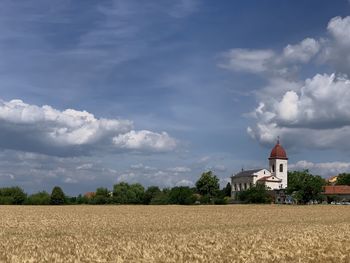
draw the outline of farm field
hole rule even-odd
[[[350,262],[350,206],[289,206],[267,205],[228,205],[226,206],[63,206],[59,207],[47,206],[0,206],[0,262],[256,262]]]

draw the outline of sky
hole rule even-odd
[[[267,167],[269,154],[278,136],[288,155],[290,170],[307,169],[324,177],[350,171],[350,15],[350,2],[325,0],[294,1],[252,0],[243,1],[175,0],[142,1],[124,0],[91,1],[87,0],[31,1],[3,0],[0,4],[0,186],[19,186],[29,193],[45,190],[50,192],[53,186],[60,185],[69,196],[93,190],[100,186],[110,188],[118,182],[140,183],[145,186],[156,185],[162,187],[193,186],[203,171],[212,170],[220,179],[221,185],[225,185],[232,174],[244,169]]]

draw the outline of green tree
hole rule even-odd
[[[24,192],[20,187],[7,187],[5,188],[1,188],[0,191],[0,204],[11,204],[18,205],[23,204],[27,197],[27,196]]]
[[[172,204],[189,205],[194,203],[195,201],[194,193],[192,189],[188,187],[182,186],[178,186],[180,187],[175,187],[170,190],[169,195],[169,203]]]
[[[238,200],[248,203],[269,203],[273,201],[273,198],[269,193],[264,184],[256,184],[255,186],[251,187],[245,191],[239,192],[238,196]]]
[[[232,192],[231,184],[228,182],[224,188],[223,188],[221,192],[222,192],[222,196],[225,197],[231,197],[231,190]]]
[[[143,202],[144,188],[141,184],[135,184],[129,185],[128,183],[122,182],[113,186],[113,201],[114,203],[125,204],[139,204]]]
[[[148,205],[149,204],[150,204],[152,199],[156,196],[161,193],[161,191],[158,186],[151,186],[149,187],[148,187],[144,194],[143,203],[144,204]]]
[[[219,180],[216,175],[215,175],[211,172],[213,171],[203,172],[200,178],[196,183],[196,186],[197,192],[203,196],[207,197],[210,201],[210,198],[215,197],[218,195],[219,191]]]
[[[324,185],[327,183],[322,177],[313,175],[307,170],[303,171],[298,171],[288,172],[288,182],[287,193],[292,195],[292,196],[297,202],[305,204],[311,200],[321,200],[322,198],[320,194]]]
[[[134,199],[135,198],[134,194],[130,191],[130,187],[128,183],[122,182],[113,186],[113,202],[116,203],[123,204],[127,204],[130,199]]]
[[[111,200],[110,191],[106,188],[101,187],[96,189],[95,196],[89,201],[93,204],[107,204],[111,202]]]
[[[49,205],[50,203],[50,194],[45,191],[41,191],[41,192],[36,193],[29,196],[26,201],[26,204],[33,205]]]
[[[339,174],[337,178],[336,185],[350,185],[350,174],[348,173],[342,173],[340,174]]]
[[[150,204],[153,205],[165,205],[169,204],[169,198],[170,190],[166,188],[164,189],[153,197],[151,200]]]
[[[145,190],[143,186],[141,184],[137,183],[130,185],[130,190],[134,193],[135,197],[133,200],[130,200],[130,203],[135,204],[142,204],[143,202]]]
[[[66,200],[65,195],[61,188],[59,186],[55,186],[52,191],[50,199],[50,204],[55,205],[60,205],[65,204]]]
[[[84,195],[83,197],[80,193],[77,197],[76,202],[78,204],[88,204],[88,200]]]

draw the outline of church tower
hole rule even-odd
[[[272,175],[282,180],[282,181],[279,187],[283,189],[287,187],[287,180],[288,174],[287,176],[288,160],[287,155],[284,149],[280,144],[279,138],[276,144],[272,150],[269,159],[269,166],[271,174]]]

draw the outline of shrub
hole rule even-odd
[[[194,193],[191,188],[183,186],[179,186],[181,187],[175,187],[170,190],[169,197],[169,203],[172,204],[189,205],[194,203],[195,201]]]
[[[40,192],[30,195],[27,199],[25,203],[29,205],[49,205],[50,203],[50,195],[45,191],[41,191],[43,192]]]
[[[267,190],[265,186],[266,185],[258,184],[257,185],[250,188],[244,191],[238,193],[238,200],[248,203],[269,203],[273,201],[272,197]]]

